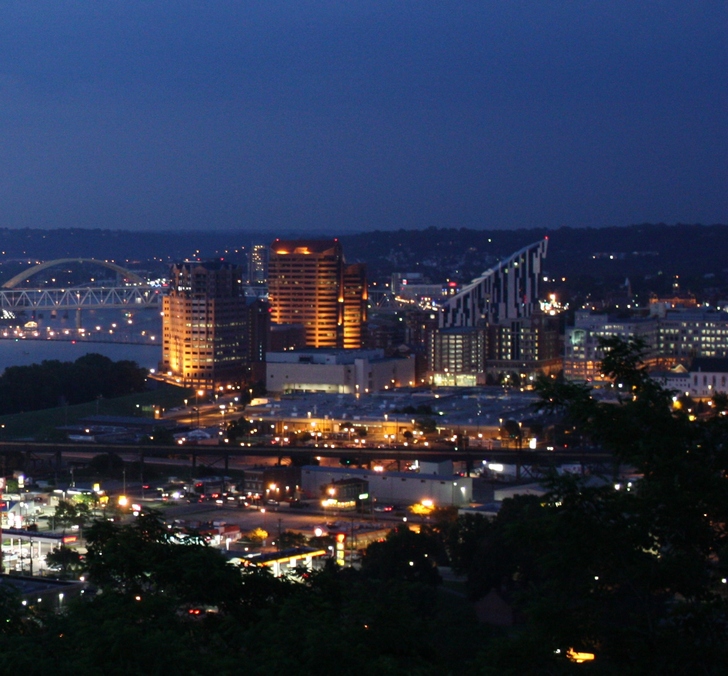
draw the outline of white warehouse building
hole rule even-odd
[[[360,479],[368,482],[369,497],[378,502],[406,505],[420,503],[424,500],[432,500],[436,506],[468,506],[472,501],[473,482],[471,478],[411,472],[376,472],[371,470],[317,466],[310,465],[302,467],[301,478],[301,485],[304,495],[311,498],[323,497],[323,487],[345,479]]]
[[[339,394],[365,394],[395,387],[412,386],[415,380],[415,363],[413,357],[386,358],[382,349],[361,350],[313,349],[312,348],[280,352],[267,352],[266,357],[266,387],[269,392],[321,392]]]

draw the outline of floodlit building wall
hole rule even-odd
[[[301,483],[304,494],[312,498],[323,497],[321,488],[343,479],[350,478],[365,479],[369,485],[369,495],[378,502],[395,504],[403,506],[422,502],[424,500],[432,500],[436,506],[461,506],[469,504],[472,500],[472,479],[458,476],[449,477],[408,472],[377,472],[366,470],[313,466],[304,466],[301,473]]]
[[[266,377],[266,388],[272,392],[313,391],[344,394],[365,394],[395,387],[408,386],[415,382],[415,361],[413,357],[399,358],[382,358],[382,350],[356,351],[309,352],[304,350],[298,351],[267,354]]]
[[[346,265],[342,247],[338,240],[277,240],[271,245],[268,269],[268,283],[271,319],[276,324],[299,324],[304,326],[306,346],[318,348],[344,348],[355,349],[361,347],[362,337],[362,327],[366,320],[367,304],[367,289],[365,268],[362,264]]]
[[[246,300],[242,292],[242,281],[237,266],[216,261],[208,263],[181,263],[171,267],[169,291],[163,299],[163,352],[159,370],[184,384],[211,386],[221,383],[238,382],[244,377],[248,359],[247,329],[248,311]]]

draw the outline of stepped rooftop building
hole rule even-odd
[[[475,279],[458,293],[446,301],[439,317],[439,329],[429,335],[428,354],[433,383],[437,385],[469,386],[508,379],[514,384],[538,372],[550,372],[560,369],[561,363],[558,335],[558,318],[540,313],[539,284],[548,243],[546,238],[522,249]]]
[[[476,327],[484,324],[501,324],[508,321],[530,318],[538,307],[539,278],[542,273],[542,265],[547,253],[548,237],[540,241],[523,248],[493,268],[486,271],[445,303],[440,322],[441,328],[462,327]]]

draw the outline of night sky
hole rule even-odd
[[[728,223],[728,4],[723,0],[517,0],[261,1],[19,0],[0,4],[0,227],[60,228],[71,227],[147,230],[190,229],[347,233],[373,229],[436,227],[500,228],[627,225],[640,222]]]

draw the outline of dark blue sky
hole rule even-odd
[[[728,4],[723,0],[531,0],[249,1],[19,0],[0,4],[0,227],[166,229],[224,229],[349,232],[427,226],[493,228],[626,225],[643,222],[728,222]]]

